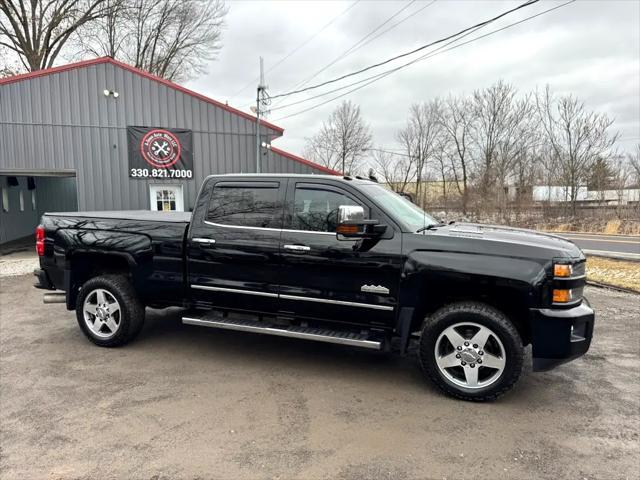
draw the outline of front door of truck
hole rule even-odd
[[[360,249],[362,242],[355,240],[340,240],[336,237],[337,213],[339,205],[362,205],[369,216],[381,214],[376,207],[370,204],[356,189],[350,190],[341,187],[339,183],[315,182],[304,179],[290,179],[288,189],[285,222],[280,244],[282,263],[280,271],[280,314],[369,325],[392,326],[395,318],[401,267],[401,236],[389,223],[387,234],[370,248]]]
[[[276,313],[278,302],[278,280],[280,263],[279,246],[283,216],[283,209],[286,181],[266,178],[258,181],[246,181],[221,178],[213,178],[205,187],[199,198],[187,242],[188,268],[188,285],[192,298],[198,307],[220,307],[241,310]]]

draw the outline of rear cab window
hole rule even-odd
[[[212,191],[205,222],[223,226],[282,229],[283,205],[282,196],[280,188],[280,182],[269,181],[261,182],[227,182],[223,181],[215,184]]]

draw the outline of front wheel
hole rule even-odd
[[[78,324],[85,335],[95,344],[104,347],[113,347],[122,345],[133,339],[140,331],[144,322],[144,307],[139,300],[132,285],[127,278],[121,275],[105,275],[90,279],[82,286],[77,301],[76,312]]]
[[[502,312],[488,305],[476,302],[460,302],[442,308],[425,319],[421,335],[419,355],[422,368],[435,384],[446,393],[460,399],[479,401],[493,400],[511,389],[521,375],[524,352],[521,338],[516,328]]]

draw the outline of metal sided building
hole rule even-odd
[[[202,180],[209,174],[256,172],[256,117],[110,58],[100,58],[0,79],[0,182],[2,206],[0,213],[0,244],[32,234],[44,211],[134,210],[138,209],[187,210],[192,209]],[[339,173],[274,147],[261,149],[260,171],[266,173],[306,173],[335,174]],[[283,129],[267,122],[260,121],[260,137],[267,144],[283,135]]]

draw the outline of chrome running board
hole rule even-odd
[[[208,318],[182,317],[182,323],[190,325],[206,326],[206,327],[240,331],[286,337],[296,338],[316,341],[354,346],[378,350],[382,349],[382,341],[371,339],[368,334],[318,328],[297,326],[280,326],[270,325],[263,322],[252,320],[224,318],[218,317],[214,319]]]

